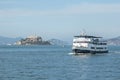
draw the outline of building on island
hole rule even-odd
[[[22,40],[16,42],[15,45],[50,45],[50,42],[48,41],[44,41],[43,42],[42,37],[36,36],[28,36],[28,37],[24,39],[20,39]]]

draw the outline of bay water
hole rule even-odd
[[[54,46],[48,45],[50,46],[46,46],[42,45],[44,46],[0,46],[0,80],[120,80],[120,46],[109,46],[109,53],[104,54],[86,55],[78,55],[80,56],[70,55],[71,51],[71,46]]]

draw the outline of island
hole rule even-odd
[[[43,42],[42,37],[38,36],[30,35],[32,36],[29,36],[24,39],[18,40],[20,41],[15,42],[15,45],[50,45],[52,44],[48,41],[44,41]]]

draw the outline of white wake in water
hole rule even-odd
[[[75,55],[75,53],[67,53],[70,55]]]
[[[81,53],[75,54],[77,53],[67,53],[70,55],[78,55],[82,56],[80,55],[84,56],[83,55],[87,56],[88,55],[93,55],[91,54],[87,54]]]

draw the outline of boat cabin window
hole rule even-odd
[[[99,39],[94,39],[94,42],[99,42]]]
[[[95,49],[103,49],[103,47],[98,47]]]
[[[91,43],[88,41],[75,41],[72,43]]]
[[[91,49],[95,49],[95,47],[91,47]]]
[[[106,46],[105,49],[107,49]]]
[[[97,43],[93,42],[93,44],[100,45],[107,45],[107,43]]]

